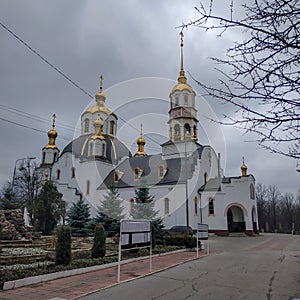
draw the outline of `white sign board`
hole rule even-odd
[[[151,227],[151,221],[147,220],[121,220],[120,227],[119,253],[118,258],[118,282],[120,282],[121,264],[121,253],[123,250],[127,250],[139,248],[143,248],[148,247],[150,251],[150,273],[152,269],[152,250]]]

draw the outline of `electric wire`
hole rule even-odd
[[[36,50],[26,42],[18,35],[15,33],[0,21],[0,25],[8,32],[37,56],[49,66],[53,69],[63,77],[74,86],[80,90],[89,97],[93,99],[94,97],[84,89],[81,87],[62,71],[57,67],[50,62]],[[35,118],[41,120],[39,121],[44,121],[46,120],[48,123],[48,120],[44,119],[35,115],[27,113],[22,112],[14,108],[10,108],[6,106],[2,105],[0,105],[0,106],[5,107],[1,109],[7,108],[10,109],[17,111],[14,113],[18,114],[22,113],[28,117],[26,118]],[[23,127],[37,131],[45,133],[47,132],[15,122],[2,118],[0,118],[3,122],[4,121]],[[132,125],[122,117],[118,114],[118,118],[128,125],[133,129],[139,133],[139,129],[138,129]],[[159,146],[160,146],[160,143],[151,137],[148,136],[147,138]],[[66,128],[64,129],[68,129],[65,126],[69,127],[67,125],[59,125]],[[75,130],[70,126],[69,129]],[[70,139],[64,138],[65,139],[69,140]]]

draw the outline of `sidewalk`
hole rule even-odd
[[[114,266],[91,272],[50,281],[6,291],[0,291],[0,300],[21,300],[66,299],[75,299],[80,296],[112,285],[117,284],[117,266]],[[196,253],[197,252],[187,251],[157,256],[153,256],[152,261],[152,273],[160,271],[171,267],[197,258]],[[125,263],[121,264],[121,282],[129,280],[150,274],[149,269],[149,258],[144,258],[137,261]],[[199,257],[204,256],[205,254],[203,251],[199,253]]]

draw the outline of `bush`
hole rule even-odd
[[[71,228],[68,226],[63,225],[58,228],[57,233],[56,254],[56,264],[59,265],[66,265],[70,264],[71,260]]]
[[[182,236],[165,236],[164,238],[164,242],[166,246],[174,245],[179,246],[184,246],[187,248],[191,248],[189,249],[196,247],[197,240],[195,237],[184,235],[180,235]]]
[[[96,258],[103,257],[105,256],[106,248],[106,235],[104,227],[102,224],[97,224],[99,225],[96,225],[94,233],[94,239],[92,248],[91,252],[92,256],[92,258]]]

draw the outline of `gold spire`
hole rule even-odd
[[[135,154],[134,156],[147,156],[146,152],[144,151],[144,147],[146,143],[145,140],[142,135],[142,123],[141,125],[141,129],[140,136],[137,140],[138,150]]]
[[[103,86],[103,81],[104,79],[102,74],[100,77],[100,88],[99,92],[95,95],[96,101],[98,106],[102,106],[103,108],[104,104],[106,97],[104,93],[102,92]]]
[[[55,122],[56,116],[54,113],[53,115],[52,118],[53,116],[52,128],[49,132],[48,130],[48,136],[49,140],[47,145],[43,148],[48,149],[57,149],[57,147],[55,143],[55,141],[58,135],[56,130],[55,129]]]
[[[183,40],[184,34],[183,36],[183,31],[180,32],[181,40],[181,45],[180,43],[181,49],[181,56],[180,71],[178,79],[178,83],[186,84],[186,80],[184,68],[183,59],[183,49],[184,43],[183,45]]]
[[[244,155],[243,158],[243,163],[241,167],[242,175],[243,176],[247,176],[247,167],[244,162]]]

